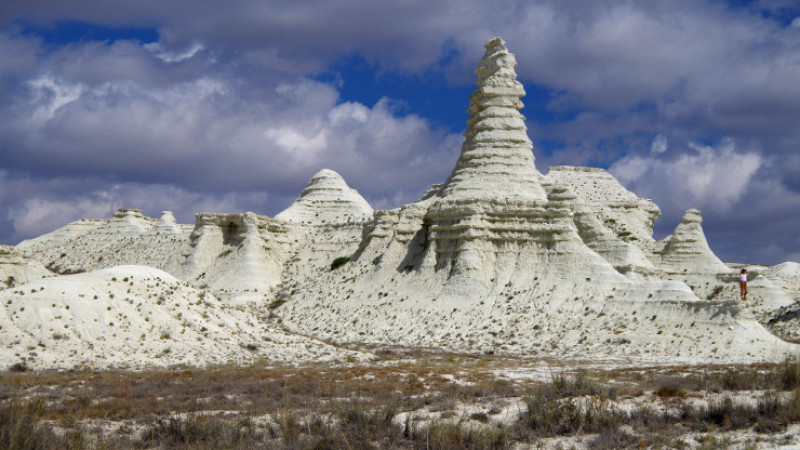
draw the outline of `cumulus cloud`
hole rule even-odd
[[[712,249],[725,261],[768,264],[774,264],[788,260],[795,260],[800,244],[795,231],[800,209],[800,194],[788,189],[775,174],[780,161],[767,157],[755,149],[741,148],[734,139],[727,138],[712,146],[689,142],[684,149],[675,149],[663,154],[629,155],[612,164],[609,170],[622,183],[641,196],[653,199],[661,208],[662,216],[656,223],[657,238],[671,233],[685,210],[691,208],[701,209],[704,219],[703,226]]]
[[[338,86],[280,72],[271,83],[230,73],[224,64],[198,50],[189,58],[154,56],[128,41],[130,77],[105,76],[98,79],[89,68],[72,70],[81,64],[102,66],[120,56],[120,44],[72,46],[48,54],[46,73],[30,73],[0,111],[0,164],[7,169],[2,182],[5,192],[18,191],[20,196],[8,196],[0,210],[0,217],[5,217],[2,241],[10,242],[44,232],[81,217],[106,217],[119,207],[139,207],[156,216],[161,208],[175,211],[178,218],[190,222],[198,210],[247,210],[274,215],[287,206],[300,192],[310,176],[325,166],[338,171],[369,200],[381,205],[415,199],[431,184],[445,178],[456,158],[461,138],[435,129],[428,121],[414,114],[400,115],[393,100],[385,98],[373,105],[340,101]],[[205,64],[208,69],[189,78],[181,65],[191,60]],[[172,58],[169,64],[157,65],[152,61]]]
[[[64,106],[80,98],[84,88],[81,84],[74,84],[58,83],[51,74],[28,81],[28,84],[31,89],[32,96],[30,100],[30,118],[32,122],[39,123],[43,123],[53,118],[57,111]]]
[[[689,143],[690,151],[669,159],[660,157],[661,153],[657,152],[652,156],[632,156],[623,158],[613,164],[608,170],[622,183],[630,187],[641,195],[654,199],[661,207],[687,209],[692,207],[720,214],[728,212],[741,198],[752,177],[763,164],[762,157],[755,152],[737,152],[735,142],[731,139],[725,139],[715,147]]]
[[[416,197],[430,184],[445,179],[457,156],[462,137],[439,131],[422,110],[403,114],[393,98],[369,104],[339,97],[343,84],[313,81],[335,63],[356,54],[383,72],[419,77],[445,75],[452,85],[470,85],[486,37],[501,35],[517,57],[519,76],[531,92],[546,92],[525,102],[538,165],[570,164],[612,166],[633,187],[656,199],[666,211],[697,207],[730,214],[769,179],[777,184],[769,190],[785,200],[797,193],[800,98],[800,35],[797,24],[800,8],[791,2],[752,2],[742,6],[707,0],[679,0],[666,4],[617,0],[602,3],[569,0],[511,1],[498,5],[472,0],[373,2],[363,0],[292,2],[238,0],[224,3],[139,1],[108,8],[97,0],[27,2],[10,0],[0,6],[0,167],[18,176],[92,179],[127,185],[170,186],[200,195],[227,192],[269,192],[264,209],[273,214],[289,203],[313,173],[323,167],[334,168],[378,207],[392,207]],[[68,20],[114,27],[157,28],[159,41],[143,45],[135,40],[77,41],[58,46],[46,42],[34,32]],[[707,233],[728,236],[722,223],[709,216]],[[800,252],[800,243],[787,244],[785,254]],[[795,230],[800,214],[786,214],[792,217]],[[686,142],[720,142],[711,146]]]
[[[89,85],[46,76],[29,81],[30,95],[21,96],[5,118],[6,126],[0,126],[0,137],[17,151],[4,162],[29,172],[47,167],[65,174],[84,175],[103,173],[115,174],[125,180],[145,179],[165,183],[176,183],[198,189],[210,183],[217,189],[295,189],[321,167],[333,166],[359,180],[361,169],[373,172],[379,167],[388,175],[383,191],[401,187],[403,180],[397,172],[427,153],[444,153],[451,159],[454,150],[444,134],[433,130],[428,122],[417,116],[398,116],[386,98],[372,107],[351,102],[339,104],[336,87],[306,79],[285,82],[255,95],[239,80],[203,77],[162,87],[148,86],[128,81]],[[426,184],[432,181],[432,175],[446,176],[447,167],[443,161],[438,166],[425,168],[422,180]],[[386,169],[382,164],[392,164],[397,169]]]

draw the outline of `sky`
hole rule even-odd
[[[117,208],[139,208],[150,217],[171,209],[181,223],[194,223],[195,212],[253,212],[273,216],[292,204],[313,174],[323,168],[335,169],[377,209],[394,208],[417,199],[431,184],[445,181],[458,157],[477,65],[488,37],[501,36],[518,61],[517,73],[527,92],[523,109],[538,171],[554,165],[578,165],[604,168],[639,196],[652,199],[663,211],[655,227],[656,239],[669,235],[689,207],[703,211],[705,233],[713,251],[725,261],[771,265],[800,257],[800,0],[678,0],[667,2],[568,0],[453,0],[197,1],[4,0],[0,5],[0,243],[12,245],[82,218],[109,218]]]

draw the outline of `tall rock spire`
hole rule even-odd
[[[496,198],[527,200],[546,200],[546,194],[539,182],[535,168],[531,142],[527,135],[523,115],[518,111],[524,106],[520,99],[525,93],[523,86],[515,77],[516,58],[507,49],[503,40],[496,36],[485,43],[486,51],[475,72],[477,76],[477,88],[470,97],[468,126],[460,157],[452,173],[442,189],[442,197],[483,199]]]

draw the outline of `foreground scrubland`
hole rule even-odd
[[[367,364],[286,366],[255,364],[247,367],[177,368],[150,371],[32,372],[19,365],[0,376],[0,447],[20,449],[47,448],[315,448],[417,448],[422,449],[495,448],[765,448],[798,445],[800,425],[800,363],[791,360],[775,365],[648,367],[566,364],[549,361],[484,356],[480,357],[393,349],[380,352],[382,359]]]

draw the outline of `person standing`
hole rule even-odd
[[[747,301],[747,295],[748,291],[747,286],[747,279],[749,272],[743,267],[740,272],[740,288],[741,300],[745,302]]]

